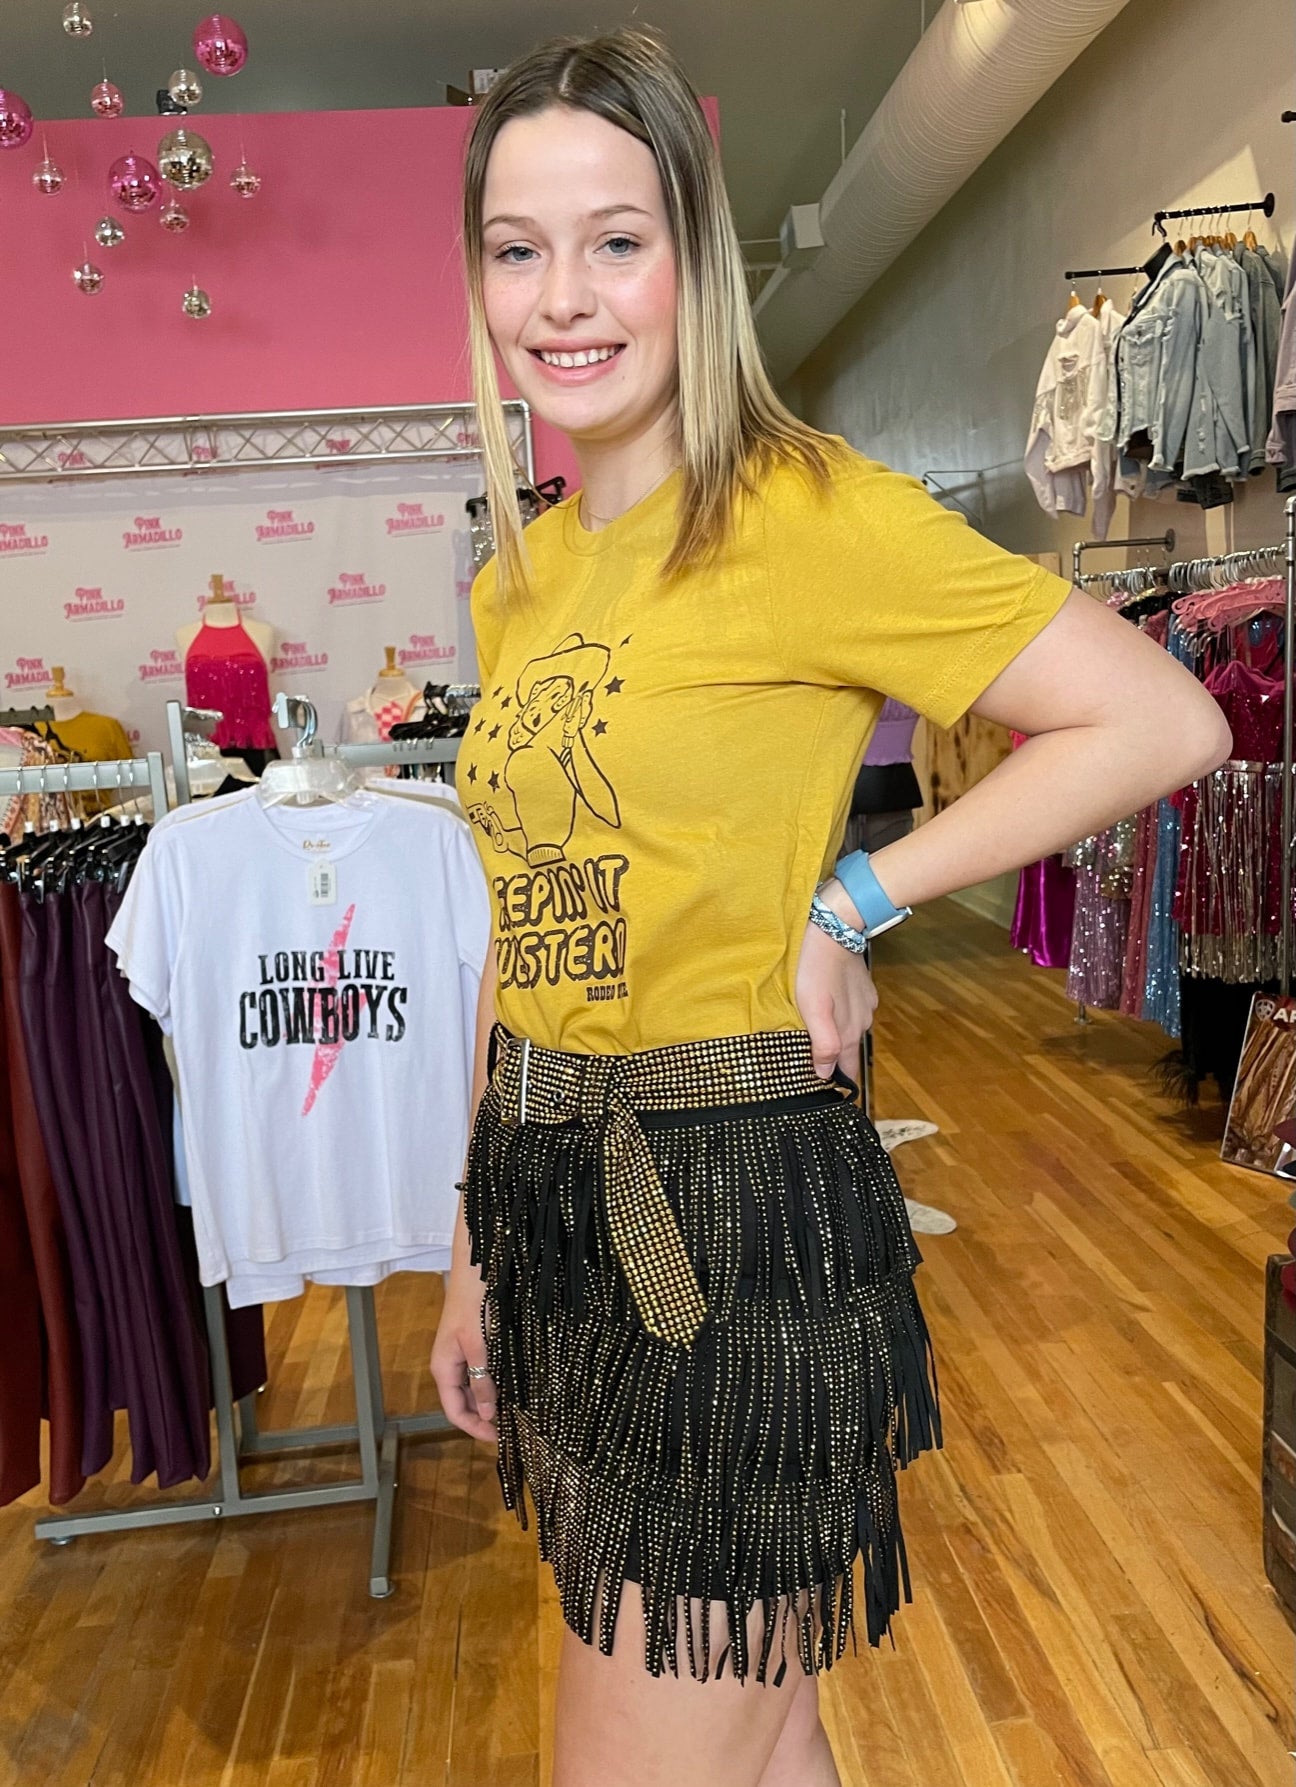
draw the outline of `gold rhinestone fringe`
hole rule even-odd
[[[635,1123],[708,1316],[685,1346],[647,1328],[599,1180],[604,1170],[598,1121],[531,1120],[538,1053],[528,1069],[528,1121],[508,1120],[516,1088],[497,1075],[483,1098],[470,1143],[464,1202],[475,1262],[484,1269],[487,1359],[499,1393],[499,1474],[505,1502],[525,1527],[532,1500],[541,1554],[551,1563],[565,1620],[577,1634],[609,1655],[629,1563],[642,1588],[647,1670],[781,1681],[790,1663],[810,1673],[829,1668],[855,1638],[854,1560],[859,1559],[868,1643],[879,1644],[910,1585],[897,1507],[896,1472],[941,1439],[931,1346],[911,1278],[919,1261],[892,1166],[872,1127],[852,1103],[688,1120],[689,1109],[717,1102],[710,1082],[686,1104],[649,1106],[639,1085],[634,1106],[679,1111],[678,1120]],[[787,1077],[757,1080],[771,1097],[804,1086],[795,1060]],[[728,1630],[715,1657],[713,1612]],[[759,1637],[748,1639],[747,1618],[756,1608]],[[752,1039],[724,1039],[737,1057]]]

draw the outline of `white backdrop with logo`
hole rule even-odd
[[[278,634],[270,689],[308,697],[319,707],[322,737],[336,738],[343,704],[371,686],[389,644],[412,682],[473,682],[476,676],[468,598],[472,573],[465,501],[483,488],[478,462],[468,461],[95,478],[78,483],[33,484],[0,489],[0,708],[38,705],[57,663],[85,708],[120,718],[138,749],[158,748],[164,740],[164,703],[184,696],[183,668],[174,633],[198,618],[213,573],[219,572],[244,612],[271,625]]]

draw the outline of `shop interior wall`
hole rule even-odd
[[[190,199],[191,227],[179,237],[166,235],[154,211],[126,218],[109,199],[106,176],[111,161],[130,150],[153,158],[163,121],[131,117],[41,122],[26,147],[0,155],[0,209],[6,247],[0,258],[0,424],[456,402],[470,397],[458,214],[463,144],[473,113],[461,107],[195,117],[191,123],[211,142],[219,172]],[[537,425],[537,471],[575,477],[574,462],[563,438]],[[58,195],[40,195],[30,182],[46,141],[67,182]],[[264,184],[254,200],[240,200],[226,182],[242,151]],[[77,292],[70,275],[87,250],[106,276],[94,297]],[[110,251],[94,244],[93,224],[111,212],[125,225],[127,241]],[[192,282],[208,290],[214,310],[202,321],[183,316],[180,296]]]
[[[917,476],[934,469],[981,515],[987,534],[1022,553],[1060,552],[1068,569],[1072,541],[1091,537],[1090,523],[1068,517],[1054,523],[1039,509],[1021,467],[1037,378],[1057,320],[1067,304],[1066,268],[1139,264],[1156,246],[1150,223],[1155,210],[1276,193],[1276,217],[1255,224],[1260,238],[1290,254],[1296,234],[1296,125],[1281,124],[1281,112],[1296,104],[1296,29],[1290,0],[1140,0],[1120,14],[787,383],[786,393],[798,412],[878,459]],[[1282,504],[1270,470],[1241,490],[1234,506],[1206,513],[1176,501],[1119,503],[1112,536],[1177,531],[1177,556],[1273,542],[1282,538]],[[1140,280],[1108,281],[1109,294],[1124,308]],[[1001,913],[1011,905],[987,892],[978,903]],[[1092,557],[1093,568],[1126,562],[1117,552]]]

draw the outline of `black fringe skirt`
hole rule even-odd
[[[648,1672],[678,1671],[682,1653],[693,1676],[783,1681],[791,1651],[807,1675],[828,1669],[856,1639],[854,1564],[859,1557],[868,1643],[879,1644],[910,1585],[897,1504],[896,1470],[941,1441],[934,1358],[911,1278],[920,1261],[891,1162],[844,1074],[807,1091],[803,1071],[785,1076],[797,1089],[782,1097],[635,1113],[705,1301],[705,1318],[686,1347],[648,1330],[622,1271],[601,1188],[604,1157],[588,1120],[517,1121],[506,1109],[494,1067],[505,1030],[495,1027],[490,1078],[475,1120],[463,1190],[473,1261],[484,1269],[487,1360],[499,1397],[498,1471],[505,1503],[527,1527],[525,1488],[534,1504],[541,1557],[552,1565],[566,1624],[609,1656],[624,1583],[641,1584]],[[726,1610],[727,1641],[711,1645],[712,1602]],[[748,1638],[748,1615],[759,1605],[759,1644]]]

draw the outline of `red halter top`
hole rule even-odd
[[[269,718],[270,702],[269,680],[266,662],[240,619],[235,627],[216,627],[204,620],[185,656],[186,699],[189,706],[221,711],[223,718],[211,736],[216,746],[275,750],[277,741]]]

